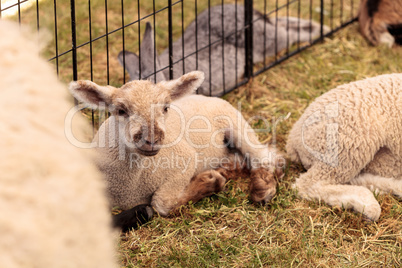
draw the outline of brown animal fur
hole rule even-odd
[[[178,207],[186,204],[190,201],[194,202],[194,203],[200,200],[205,197],[209,196],[215,193],[222,191],[224,188],[226,181],[225,177],[219,172],[215,170],[208,170],[196,175],[192,178],[189,184],[186,188],[182,198],[178,201],[174,209]]]
[[[359,19],[360,30],[364,37],[367,38],[370,43],[375,46],[384,43],[391,47],[395,43],[395,39],[388,31],[388,27],[395,25],[402,24],[402,0],[361,0],[360,5],[358,17]]]
[[[250,195],[251,200],[255,202],[264,202],[268,196],[272,199],[276,192],[277,181],[276,181],[273,173],[264,168],[260,168],[251,171]]]

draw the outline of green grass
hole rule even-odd
[[[382,195],[377,197],[382,209],[381,218],[375,223],[366,221],[361,215],[338,207],[330,207],[322,203],[300,200],[290,186],[304,169],[298,164],[290,163],[285,176],[279,183],[277,195],[266,207],[253,204],[248,199],[247,186],[248,178],[227,182],[226,191],[205,199],[195,204],[189,204],[170,217],[157,216],[150,222],[135,231],[120,236],[118,256],[122,267],[346,267],[402,267],[402,202],[391,195]],[[324,41],[258,76],[247,84],[224,97],[235,106],[241,101],[242,113],[248,118],[259,114],[270,122],[280,119],[291,113],[288,119],[279,121],[275,130],[278,148],[284,149],[287,136],[292,126],[306,108],[316,97],[341,84],[381,74],[402,71],[402,48],[371,47],[358,33],[358,24],[354,23]],[[106,65],[104,40],[94,44],[94,81],[101,83],[105,82]],[[110,47],[111,84],[122,84],[122,69],[114,59],[121,48],[121,42],[113,41]],[[120,2],[109,1],[109,16],[111,29],[120,25]],[[87,52],[79,55],[79,79],[90,78]],[[71,79],[69,56],[60,59],[60,77],[67,82]],[[63,49],[69,49],[69,22],[61,25],[59,40]],[[166,47],[166,25],[162,22],[156,26],[160,51]],[[136,26],[126,30],[129,49],[135,50],[138,43]],[[94,37],[103,33],[104,13],[98,12],[93,24]],[[79,23],[86,23],[86,10],[85,1],[77,1]],[[126,13],[136,19],[136,1],[124,1],[125,6],[133,5]],[[271,131],[259,134],[262,142],[273,142],[272,124]],[[79,42],[85,42],[85,26],[80,26]],[[182,25],[178,10],[175,14],[175,26]],[[147,5],[141,8],[141,13],[152,12],[152,6]],[[313,16],[316,20],[318,15],[314,10],[320,3],[314,0]],[[185,1],[186,13],[192,8],[191,1]],[[258,120],[252,124],[257,128],[264,127]],[[262,1],[254,1],[259,9],[263,9]],[[41,18],[43,25],[47,25],[46,17],[44,12]],[[60,22],[70,14],[65,12],[60,15]],[[101,10],[104,4],[97,2],[94,6]],[[48,49],[44,55],[52,56],[52,49]],[[308,10],[303,9],[303,17],[308,17]],[[191,21],[192,17],[186,17],[185,26]],[[180,36],[180,31],[175,30],[175,37]],[[357,0],[353,9],[357,10]],[[344,3],[346,10],[351,9]]]

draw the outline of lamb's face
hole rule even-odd
[[[166,134],[165,119],[168,113],[170,102],[193,92],[200,86],[204,79],[204,73],[196,71],[184,75],[176,80],[169,81],[165,81],[155,84],[149,81],[143,80],[132,81],[124,85],[120,88],[115,88],[111,86],[100,86],[90,81],[79,81],[70,83],[70,91],[78,100],[88,104],[95,109],[101,106],[103,102],[116,120],[119,133],[119,144],[124,143],[130,150],[145,156],[153,156],[157,154],[161,148]]]
[[[162,85],[156,85],[148,81],[143,80],[126,83],[123,87],[116,89],[112,103],[111,115],[118,118],[119,129],[124,130],[124,141],[119,142],[125,142],[131,150],[135,150],[138,153],[145,156],[152,156],[158,153],[164,140],[166,130],[165,123],[165,118],[168,113],[171,100],[170,90]]]

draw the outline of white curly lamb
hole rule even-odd
[[[111,226],[111,218],[101,176],[95,167],[90,164],[90,159],[67,141],[64,132],[65,115],[71,106],[66,89],[58,80],[54,72],[48,63],[38,57],[38,49],[34,42],[21,35],[19,26],[8,22],[0,21],[0,138],[0,214],[0,266],[9,268],[24,267],[97,267],[116,267],[114,236]],[[85,128],[84,119],[77,118],[78,127]]]
[[[340,206],[353,209],[358,212],[375,221],[380,217],[381,209],[372,192],[380,193],[388,192],[402,198],[402,74],[390,74],[367,79],[340,86],[326,93],[318,98],[309,106],[290,132],[287,145],[287,151],[292,161],[301,162],[308,171],[296,179],[295,185],[300,196],[309,199],[321,200],[332,206]]]
[[[229,163],[246,156],[251,166],[251,199],[257,202],[268,202],[276,193],[276,182],[271,169],[279,159],[274,151],[259,143],[254,132],[238,110],[222,99],[197,95],[191,95],[204,80],[203,72],[194,71],[184,75],[176,80],[162,82],[155,84],[147,80],[132,81],[119,88],[108,86],[101,86],[89,81],[72,82],[69,89],[77,99],[95,108],[106,104],[112,115],[100,128],[95,138],[97,155],[97,165],[105,175],[112,206],[118,206],[124,210],[139,204],[151,204],[159,214],[166,215],[172,210],[191,201],[196,201],[222,189],[226,183],[225,170],[219,168]],[[238,148],[241,153],[232,153],[228,145]]]

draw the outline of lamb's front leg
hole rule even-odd
[[[162,185],[161,188],[156,191],[152,199],[152,205],[157,212],[161,215],[164,216],[168,215],[171,211],[179,207],[188,203],[189,201],[196,202],[207,196],[209,196],[222,190],[226,182],[226,178],[219,171],[213,170],[208,170],[194,176],[189,182],[181,180],[175,180]]]
[[[382,147],[375,155],[373,160],[366,166],[360,174],[350,181],[350,184],[363,186],[369,189],[378,193],[392,193],[402,199],[402,158],[397,153],[392,151],[386,147]]]
[[[298,191],[298,195],[309,200],[320,200],[332,206],[338,206],[346,208],[350,208],[365,215],[368,218],[375,221],[379,219],[381,211],[380,205],[375,198],[372,192],[366,188],[362,186],[349,185],[341,184],[336,181],[336,178],[330,177],[336,175],[333,171],[332,174],[318,165],[312,167],[305,173],[300,176],[296,181],[295,186]]]
[[[388,178],[377,175],[375,175],[368,173],[363,173],[349,182],[353,185],[358,185],[366,187],[370,190],[380,194],[385,193],[390,193],[402,199],[402,180],[397,179],[393,178]]]

